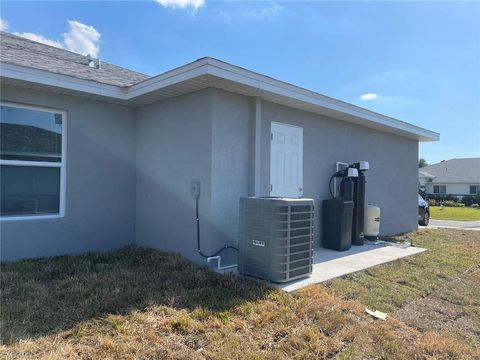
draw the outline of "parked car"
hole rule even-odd
[[[420,194],[418,196],[418,219],[419,225],[428,226],[430,217],[429,208],[428,202],[424,200]]]

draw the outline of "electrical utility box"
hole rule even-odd
[[[238,262],[239,273],[256,277],[278,283],[286,282],[307,276],[312,273],[313,251],[314,209],[314,199],[269,198],[251,197],[240,199],[239,257]]]

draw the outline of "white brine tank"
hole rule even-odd
[[[380,208],[376,206],[370,205],[366,205],[364,215],[364,236],[369,237],[375,237],[379,235],[380,225]]]

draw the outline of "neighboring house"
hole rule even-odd
[[[461,198],[466,195],[476,195],[480,193],[480,158],[460,158],[442,161],[439,163],[427,166],[419,169],[419,177],[420,187],[424,181],[424,189],[427,194],[444,195],[449,195]]]
[[[314,198],[316,202],[315,242],[321,243],[321,201],[329,197],[329,181],[337,162],[369,161],[371,170],[367,174],[367,202],[380,206],[382,211],[381,232],[384,236],[417,229],[418,142],[438,140],[437,133],[208,57],[152,77],[131,71],[103,62],[92,61],[87,57],[1,32],[1,81],[2,121],[9,130],[1,150],[1,198],[8,206],[2,207],[1,230],[1,257],[7,260],[111,249],[129,244],[136,244],[181,254],[198,263],[206,263],[196,250],[195,200],[191,193],[191,181],[201,181],[199,216],[203,252],[211,253],[226,245],[237,245],[239,200],[243,196],[281,196]]]
[[[435,176],[423,170],[423,168],[422,168],[420,169],[419,170],[419,186],[420,190],[425,191],[426,189],[426,183],[432,180]]]

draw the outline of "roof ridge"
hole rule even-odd
[[[430,166],[447,162],[451,161],[462,160],[480,160],[480,157],[468,157],[466,158],[454,158],[442,160],[438,162],[433,164],[429,164],[428,166]]]

